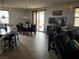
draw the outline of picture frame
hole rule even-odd
[[[62,10],[58,10],[60,11],[53,11],[52,14],[54,16],[61,16],[62,14]]]

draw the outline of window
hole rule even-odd
[[[4,11],[0,10],[0,23],[4,23],[8,24],[9,22],[9,15],[8,11]],[[7,19],[2,19],[3,14],[6,18]]]
[[[76,8],[75,11],[75,17],[74,26],[75,26],[79,27],[79,8]]]

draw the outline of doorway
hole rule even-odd
[[[44,29],[44,21],[45,11],[34,11],[32,14],[33,19],[32,17],[33,21],[32,19],[33,24],[36,24],[37,26],[37,31],[42,31],[43,33]]]

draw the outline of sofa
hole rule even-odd
[[[57,54],[59,59],[79,59],[79,45],[78,41],[74,39],[70,39],[69,34],[68,36],[66,32],[64,32],[62,33],[57,34],[54,38],[55,42],[55,46]]]

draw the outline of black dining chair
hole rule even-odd
[[[4,43],[4,49],[5,51],[7,47],[8,50],[9,48],[14,49],[12,48],[17,47],[17,43],[16,36],[14,32],[11,32],[7,34],[2,38]]]
[[[22,28],[21,30],[20,25],[16,24],[18,25],[16,25],[17,29],[18,32],[22,32]]]
[[[33,31],[36,35],[36,25],[35,24],[31,24],[31,28],[30,26],[29,31],[32,35],[32,33]]]

